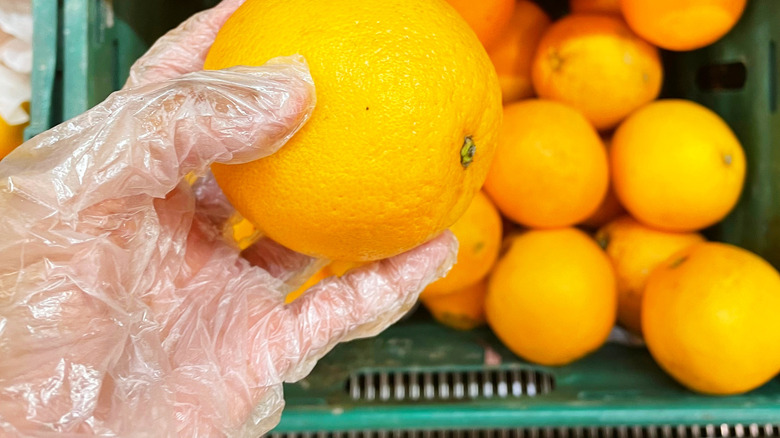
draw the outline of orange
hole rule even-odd
[[[610,182],[605,196],[595,212],[582,222],[581,223],[582,226],[589,229],[597,229],[625,213],[625,210],[618,199]]]
[[[564,102],[583,112],[598,130],[611,129],[633,111],[656,98],[660,92],[663,72],[657,49],[634,34],[619,17],[608,15],[572,14],[554,23],[543,36],[535,55],[532,66],[532,81],[538,96]]]
[[[616,273],[618,293],[618,320],[624,327],[641,336],[641,301],[646,281],[653,269],[675,253],[692,245],[705,240],[701,235],[693,232],[683,233],[667,232],[653,229],[641,224],[629,216],[622,216],[600,229],[596,235],[596,240],[605,250],[612,261]]]
[[[0,117],[0,161],[14,149],[23,143],[24,140],[23,135],[27,124],[9,125]]]
[[[648,279],[643,301],[642,325],[647,346],[659,365],[682,384],[695,391],[716,395],[738,394],[760,387],[780,372],[780,275],[770,264],[756,255],[740,248],[722,243],[711,242],[694,245],[674,255],[655,270]]]
[[[359,262],[337,261],[333,261],[325,267],[329,273],[329,275],[335,275],[340,277],[350,270],[367,264],[367,262]]]
[[[484,303],[487,292],[487,280],[485,279],[464,288],[445,295],[421,296],[421,302],[431,313],[435,319],[442,324],[455,329],[464,330],[470,330],[485,323]]]
[[[619,14],[621,13],[620,6],[620,0],[570,0],[569,5],[572,13],[596,13]]]
[[[307,123],[277,154],[244,164],[211,166],[218,183],[235,208],[268,237],[300,253],[332,260],[367,261],[388,257],[415,247],[447,229],[462,215],[485,179],[495,149],[501,117],[501,95],[495,71],[482,45],[463,19],[445,2],[433,0],[248,0],[230,17],[218,34],[204,65],[209,70],[241,65],[261,65],[278,56],[302,55],[308,64],[316,89],[316,108]]]
[[[596,211],[581,223],[583,227],[591,229],[597,229],[624,214],[625,210],[618,199],[611,181],[609,182],[606,194]],[[609,157],[610,141],[611,139],[603,139]]]
[[[743,13],[747,0],[621,0],[621,10],[630,27],[643,38],[662,48],[679,51],[693,50],[710,44],[721,38],[735,25]]]
[[[502,32],[508,25],[512,16],[515,6],[515,0],[484,0],[480,1],[466,0],[446,0],[450,5],[454,7],[465,20],[475,33],[485,48],[491,48],[500,37]]]
[[[638,220],[656,228],[674,231],[690,231],[705,228],[722,220],[737,202],[743,187],[746,166],[744,153],[738,140],[729,127],[717,114],[699,104],[683,100],[671,99],[654,102],[637,111],[618,128],[613,137],[611,151],[611,168],[615,190],[623,206]]]
[[[607,339],[615,321],[617,304],[616,281],[610,260],[597,244],[583,232],[572,227],[553,230],[531,230],[511,238],[507,252],[499,261],[490,277],[485,307],[488,324],[503,343],[516,354],[532,362],[547,365],[564,365],[580,358],[600,347]]]
[[[486,276],[496,261],[501,244],[502,236],[502,223],[500,214],[490,199],[480,191],[473,199],[471,204],[464,214],[450,229],[459,242],[457,261],[445,277],[433,282],[423,291],[422,296],[431,296],[451,293],[478,282]]]
[[[333,261],[323,267],[309,278],[306,282],[297,289],[286,296],[286,303],[289,303],[295,300],[310,288],[324,279],[332,276],[341,277],[348,271],[354,268],[367,264],[364,262],[355,262]]]
[[[226,229],[227,237],[232,239],[238,245],[239,249],[244,250],[254,243],[260,236],[260,234],[256,228],[249,221],[238,214],[234,214],[228,221]]]
[[[547,100],[531,99],[507,105],[504,111],[504,123],[501,129],[498,149],[485,184],[485,189],[503,214],[523,225],[539,228],[564,227],[578,223],[590,216],[600,204],[606,192],[608,183],[608,161],[606,151],[596,131],[580,113],[564,104]]]
[[[488,52],[497,73],[502,92],[502,97],[505,104],[534,96],[534,92],[531,80],[531,62],[541,36],[551,23],[550,19],[544,11],[533,2],[526,0],[521,0],[517,3],[510,22],[500,37]]]
[[[322,280],[332,275],[331,271],[325,266],[319,270],[314,274],[302,285],[297,289],[287,294],[285,301],[288,304],[294,301],[310,288],[318,283]]]

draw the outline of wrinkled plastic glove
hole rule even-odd
[[[239,163],[273,154],[305,122],[315,103],[314,85],[301,58],[280,59],[261,67],[199,72],[215,33],[240,2],[230,0],[189,20],[160,41],[135,66],[127,86],[90,111],[28,141],[0,163],[0,436],[102,435],[123,436],[259,436],[277,424],[283,405],[282,383],[299,380],[337,343],[376,334],[410,310],[424,286],[445,274],[454,261],[457,243],[449,232],[412,251],[353,270],[340,278],[327,278],[290,305],[284,305],[284,296],[322,263],[263,239],[243,252],[222,237],[222,225],[233,212],[206,170],[211,162]],[[192,172],[205,176],[191,187],[184,177]]]

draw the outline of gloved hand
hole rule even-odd
[[[135,66],[126,87],[95,108],[25,143],[0,163],[0,436],[49,436],[56,431],[71,436],[102,434],[117,436],[259,436],[277,424],[283,406],[282,383],[300,379],[338,342],[374,335],[410,310],[422,288],[444,274],[455,260],[456,242],[450,232],[403,255],[361,267],[339,278],[326,279],[290,305],[283,305],[285,294],[296,287],[322,263],[263,239],[241,254],[235,244],[222,239],[222,225],[233,212],[206,170],[211,162],[239,163],[273,154],[305,122],[315,103],[315,90],[304,62],[298,58],[278,59],[262,67],[200,72],[206,52],[218,29],[240,2],[231,0],[196,16],[162,39]],[[204,175],[193,187],[183,178],[191,172]]]

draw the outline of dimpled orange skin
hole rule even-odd
[[[547,365],[563,365],[578,359],[599,348],[606,341],[615,321],[617,304],[616,282],[611,262],[595,241],[583,232],[572,227],[552,230],[531,230],[507,239],[508,250],[498,262],[490,277],[485,307],[488,324],[505,345],[516,354],[532,362]]]
[[[550,18],[539,6],[529,0],[521,0],[517,3],[509,25],[505,27],[501,36],[492,46],[488,52],[497,72],[502,91],[502,96],[504,104],[532,97],[534,92],[531,80],[531,63],[538,43],[544,32],[551,24]]]
[[[570,9],[572,13],[600,13],[619,14],[621,13],[620,4],[620,0],[570,0]]]
[[[422,293],[422,297],[426,297],[451,293],[473,284],[484,278],[493,266],[498,256],[502,239],[502,223],[500,214],[494,204],[481,190],[473,199],[471,204],[464,214],[450,229],[458,240],[459,244],[459,249],[456,262],[446,276],[428,285]]]
[[[447,229],[461,216],[484,181],[493,155],[501,119],[501,96],[496,74],[482,45],[457,12],[442,0],[250,0],[240,7],[221,29],[208,55],[205,68],[218,69],[238,65],[260,65],[277,56],[304,55],[316,86],[317,104],[309,122],[276,154],[242,165],[213,165],[214,175],[230,202],[270,238],[296,251],[333,260],[365,261],[385,258],[413,248]],[[469,137],[473,141],[475,154],[466,168],[460,154]]]
[[[744,151],[731,129],[716,113],[694,102],[676,99],[668,99],[651,103],[633,114],[618,128],[613,137],[610,154],[613,185],[622,205],[638,220],[659,229],[674,231],[690,231],[699,230],[719,222],[729,213],[738,201],[744,182],[746,167]]]
[[[662,368],[682,384],[695,391],[713,395],[739,394],[757,388],[770,380],[780,372],[780,275],[771,265],[756,255],[738,247],[716,242],[709,242],[695,245],[675,254],[651,273],[646,286],[642,306],[642,326],[646,343],[652,355]]]
[[[454,7],[469,25],[476,34],[485,48],[490,48],[497,42],[502,32],[508,25],[511,17],[515,8],[515,0],[483,0],[479,1],[469,0],[447,0],[450,5]]]
[[[621,10],[630,27],[643,38],[656,45],[665,49],[679,51],[686,51],[700,48],[715,42],[726,34],[737,23],[743,12],[748,0],[621,0]]]
[[[656,98],[661,90],[663,72],[658,50],[634,34],[620,17],[601,14],[573,14],[556,21],[544,35],[537,49],[532,68],[532,81],[538,96],[564,102],[583,112],[598,130],[603,131],[614,127],[633,111]]]
[[[496,155],[485,184],[485,189],[503,214],[522,225],[537,228],[552,228],[568,226],[581,222],[595,212],[605,195],[608,186],[609,176],[607,152],[598,134],[581,114],[568,106],[559,102],[537,99],[529,99],[506,106]]]

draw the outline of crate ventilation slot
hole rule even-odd
[[[269,438],[705,438],[780,437],[780,424],[768,425],[751,424],[747,425],[740,424],[732,425],[724,425],[634,426],[533,428],[509,429],[433,430],[397,430],[293,433],[271,433]]]
[[[478,399],[532,397],[549,393],[554,389],[555,383],[554,378],[551,374],[533,370],[511,369],[495,369],[491,370],[467,371],[398,371],[388,372],[376,371],[352,373],[345,387],[351,399],[365,401],[406,401]]]

